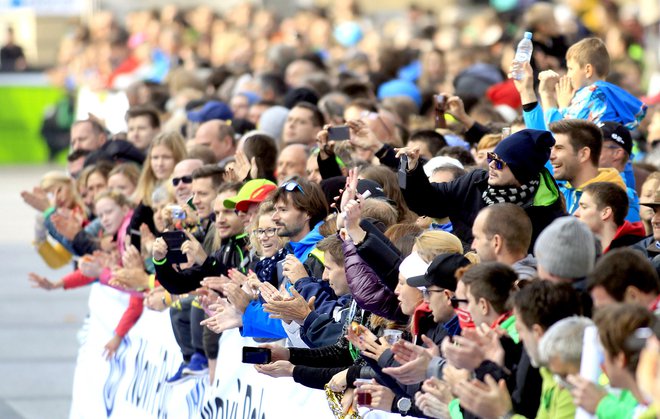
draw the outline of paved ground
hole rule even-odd
[[[74,367],[78,345],[76,335],[87,312],[87,288],[70,291],[45,291],[31,288],[27,279],[27,272],[33,271],[54,279],[70,271],[70,266],[54,272],[48,268],[31,246],[34,211],[22,202],[19,193],[37,183],[41,175],[50,169],[46,167],[0,167],[0,204],[2,208],[0,219],[0,281],[3,291],[0,301],[0,419],[55,419],[68,418]]]

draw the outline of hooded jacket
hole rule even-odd
[[[643,225],[641,222],[631,223],[629,221],[625,221],[617,230],[613,239],[609,246],[602,252],[605,253],[612,249],[631,246],[637,243],[645,237],[646,233]]]
[[[471,243],[473,239],[471,229],[478,212],[487,205],[482,197],[488,186],[488,171],[481,169],[477,169],[450,182],[444,183],[430,183],[419,163],[415,169],[407,173],[407,188],[402,190],[407,203],[411,210],[421,215],[425,215],[435,218],[449,217],[454,227],[454,232],[464,243]],[[532,239],[529,251],[532,252],[535,241],[540,232],[555,219],[565,214],[558,187],[554,179],[547,170],[543,169],[540,174],[540,183],[531,204],[523,208],[532,221]]]
[[[589,180],[579,187],[574,187],[567,181],[558,181],[559,188],[564,196],[566,205],[566,211],[572,216],[579,207],[578,203],[582,195],[583,189],[590,184],[598,182],[608,182],[616,184],[625,190],[626,186],[618,171],[613,168],[599,168],[597,176]]]

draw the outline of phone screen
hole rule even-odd
[[[271,351],[269,348],[247,347],[243,347],[242,358],[242,363],[257,364],[266,364],[271,362]]]
[[[399,169],[397,174],[399,187],[402,189],[406,189],[407,183],[407,176],[408,160],[407,155],[403,154],[405,155],[401,155],[400,160]]]
[[[328,140],[339,141],[350,140],[350,134],[349,127],[345,125],[342,126],[328,127]]]
[[[183,263],[187,262],[187,258],[185,254],[182,253],[181,249],[182,243],[187,240],[185,233],[179,230],[162,233],[162,237],[165,241],[168,247],[167,256],[166,256],[168,263]]]

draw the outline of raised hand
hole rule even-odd
[[[283,275],[293,284],[301,279],[309,276],[302,262],[298,259],[292,254],[288,254],[285,258],[283,265]]]
[[[408,165],[407,170],[410,171],[414,170],[417,166],[420,154],[420,147],[404,147],[395,149],[397,158],[405,154],[408,159]]]
[[[459,398],[461,406],[472,413],[480,417],[493,418],[502,417],[512,411],[512,404],[509,392],[503,379],[497,382],[490,375],[486,375],[484,383],[478,380],[459,383],[454,389],[455,395]]]
[[[37,288],[41,288],[47,290],[51,290],[60,288],[64,287],[62,281],[52,282],[46,278],[42,276],[38,275],[34,273],[29,273],[28,276],[29,281],[32,282],[32,287]]]
[[[167,244],[163,238],[159,236],[154,242],[152,248],[152,256],[154,260],[159,261],[165,259],[167,254],[168,248]]]
[[[558,106],[560,108],[565,108],[569,106],[576,92],[576,90],[572,84],[570,77],[566,76],[562,76],[559,80],[555,87],[556,94]]]
[[[271,314],[269,318],[280,319],[286,322],[294,321],[299,324],[302,324],[307,316],[313,311],[314,304],[316,297],[314,296],[310,298],[308,303],[292,286],[291,290],[292,298],[280,301],[273,301],[263,305],[264,311]]]
[[[51,205],[47,194],[42,188],[38,187],[34,187],[31,191],[22,191],[21,196],[26,204],[27,204],[39,212],[43,212],[48,209]]]
[[[191,261],[199,265],[203,264],[207,257],[208,257],[201,244],[190,232],[184,229],[184,233],[188,239],[181,244],[181,252],[187,256],[189,261]]]
[[[241,316],[245,311],[252,298],[242,290],[241,286],[235,283],[229,283],[222,286],[222,290],[224,294],[228,299],[230,303],[234,306],[236,311],[241,313]]]
[[[222,292],[222,287],[226,284],[230,283],[232,281],[226,276],[222,275],[220,276],[206,277],[200,282],[201,286],[220,292]]]
[[[58,233],[70,241],[73,241],[75,237],[82,229],[82,221],[83,223],[82,215],[74,212],[68,209],[59,209],[52,214],[50,219]]]
[[[139,250],[133,245],[129,245],[125,250],[122,256],[122,265],[124,268],[135,269],[144,269],[144,262],[141,255]]]
[[[529,61],[522,64],[523,74],[522,78],[518,80],[513,78],[512,71],[513,64],[510,68],[510,71],[508,75],[508,78],[513,80],[515,86],[520,95],[522,104],[532,103],[537,101],[535,92],[534,91],[534,86],[533,71]]]
[[[140,290],[149,288],[150,277],[148,273],[143,270],[145,269],[141,267],[139,268],[120,268],[112,270],[112,276],[109,282],[110,285],[114,287],[135,290]]]

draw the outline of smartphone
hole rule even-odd
[[[268,348],[250,347],[244,346],[242,349],[242,362],[252,364],[266,364],[271,362],[271,350]]]
[[[408,159],[407,155],[403,154],[400,158],[399,168],[397,174],[398,182],[400,189],[406,189],[407,183],[407,177]]]
[[[278,284],[278,288],[286,281],[289,279],[285,277],[283,273],[283,268],[284,260],[281,260],[276,263],[276,268]]]
[[[161,236],[165,241],[168,247],[166,258],[168,263],[187,263],[187,256],[181,252],[181,248],[182,244],[187,240],[187,238],[184,232],[179,230],[164,232]]]
[[[435,129],[442,128],[446,128],[447,125],[445,117],[446,103],[447,99],[445,95],[439,94],[435,96],[435,105],[434,109],[435,117]]]
[[[131,245],[135,246],[139,251],[141,248],[141,234],[139,230],[131,229],[130,232],[130,239]]]
[[[340,126],[328,127],[328,140],[339,141],[344,141],[350,139],[350,131],[348,125],[342,125]]]

